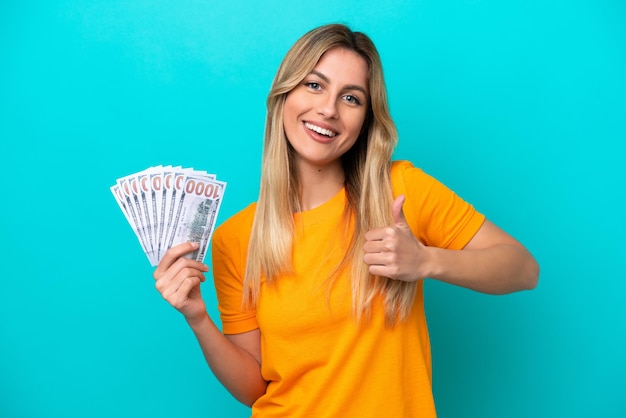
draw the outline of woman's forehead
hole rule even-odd
[[[356,52],[345,48],[338,47],[329,50],[324,53],[310,72],[326,79],[325,81],[358,86],[367,89],[368,83],[369,66],[363,57]]]

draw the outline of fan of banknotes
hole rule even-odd
[[[152,266],[156,266],[169,248],[183,242],[191,241],[199,244],[199,248],[187,257],[203,262],[215,224],[226,185],[226,183],[217,180],[215,175],[189,168],[166,166],[157,166],[120,178],[110,189],[124,215],[135,233]]]

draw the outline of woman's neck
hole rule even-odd
[[[345,178],[343,168],[339,160],[334,164],[322,166],[317,166],[305,164],[298,164],[300,187],[300,205],[302,211],[310,210],[323,204],[336,195],[344,185]]]

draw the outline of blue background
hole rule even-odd
[[[626,137],[626,3],[606,0],[527,1],[432,0],[391,2],[378,0],[298,2],[118,1],[4,1],[0,2],[0,163],[3,173],[0,225],[0,417],[246,417],[250,411],[233,400],[208,370],[194,338],[179,314],[167,305],[153,288],[152,270],[108,189],[117,178],[157,164],[180,164],[214,172],[228,184],[219,222],[256,199],[267,93],[277,67],[290,45],[302,34],[320,23],[343,22],[372,36],[383,58],[393,115],[401,135],[395,158],[409,159],[448,185],[532,250],[543,268],[537,290],[498,297],[428,281],[425,289],[433,350],[434,390],[440,417],[625,417],[626,364],[625,247],[623,147]],[[202,287],[212,316],[218,320],[215,297],[210,281]]]

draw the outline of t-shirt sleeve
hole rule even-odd
[[[216,229],[212,239],[212,263],[213,275],[223,333],[228,334],[237,334],[257,329],[256,311],[252,309],[245,309],[242,302],[243,279],[245,270],[250,223],[245,220],[232,218]]]
[[[442,183],[405,160],[393,163],[392,170],[392,182],[395,195],[405,194],[406,199],[403,208],[406,219],[416,237],[426,245],[449,249],[462,249],[472,238],[484,223],[485,217],[471,205]]]

